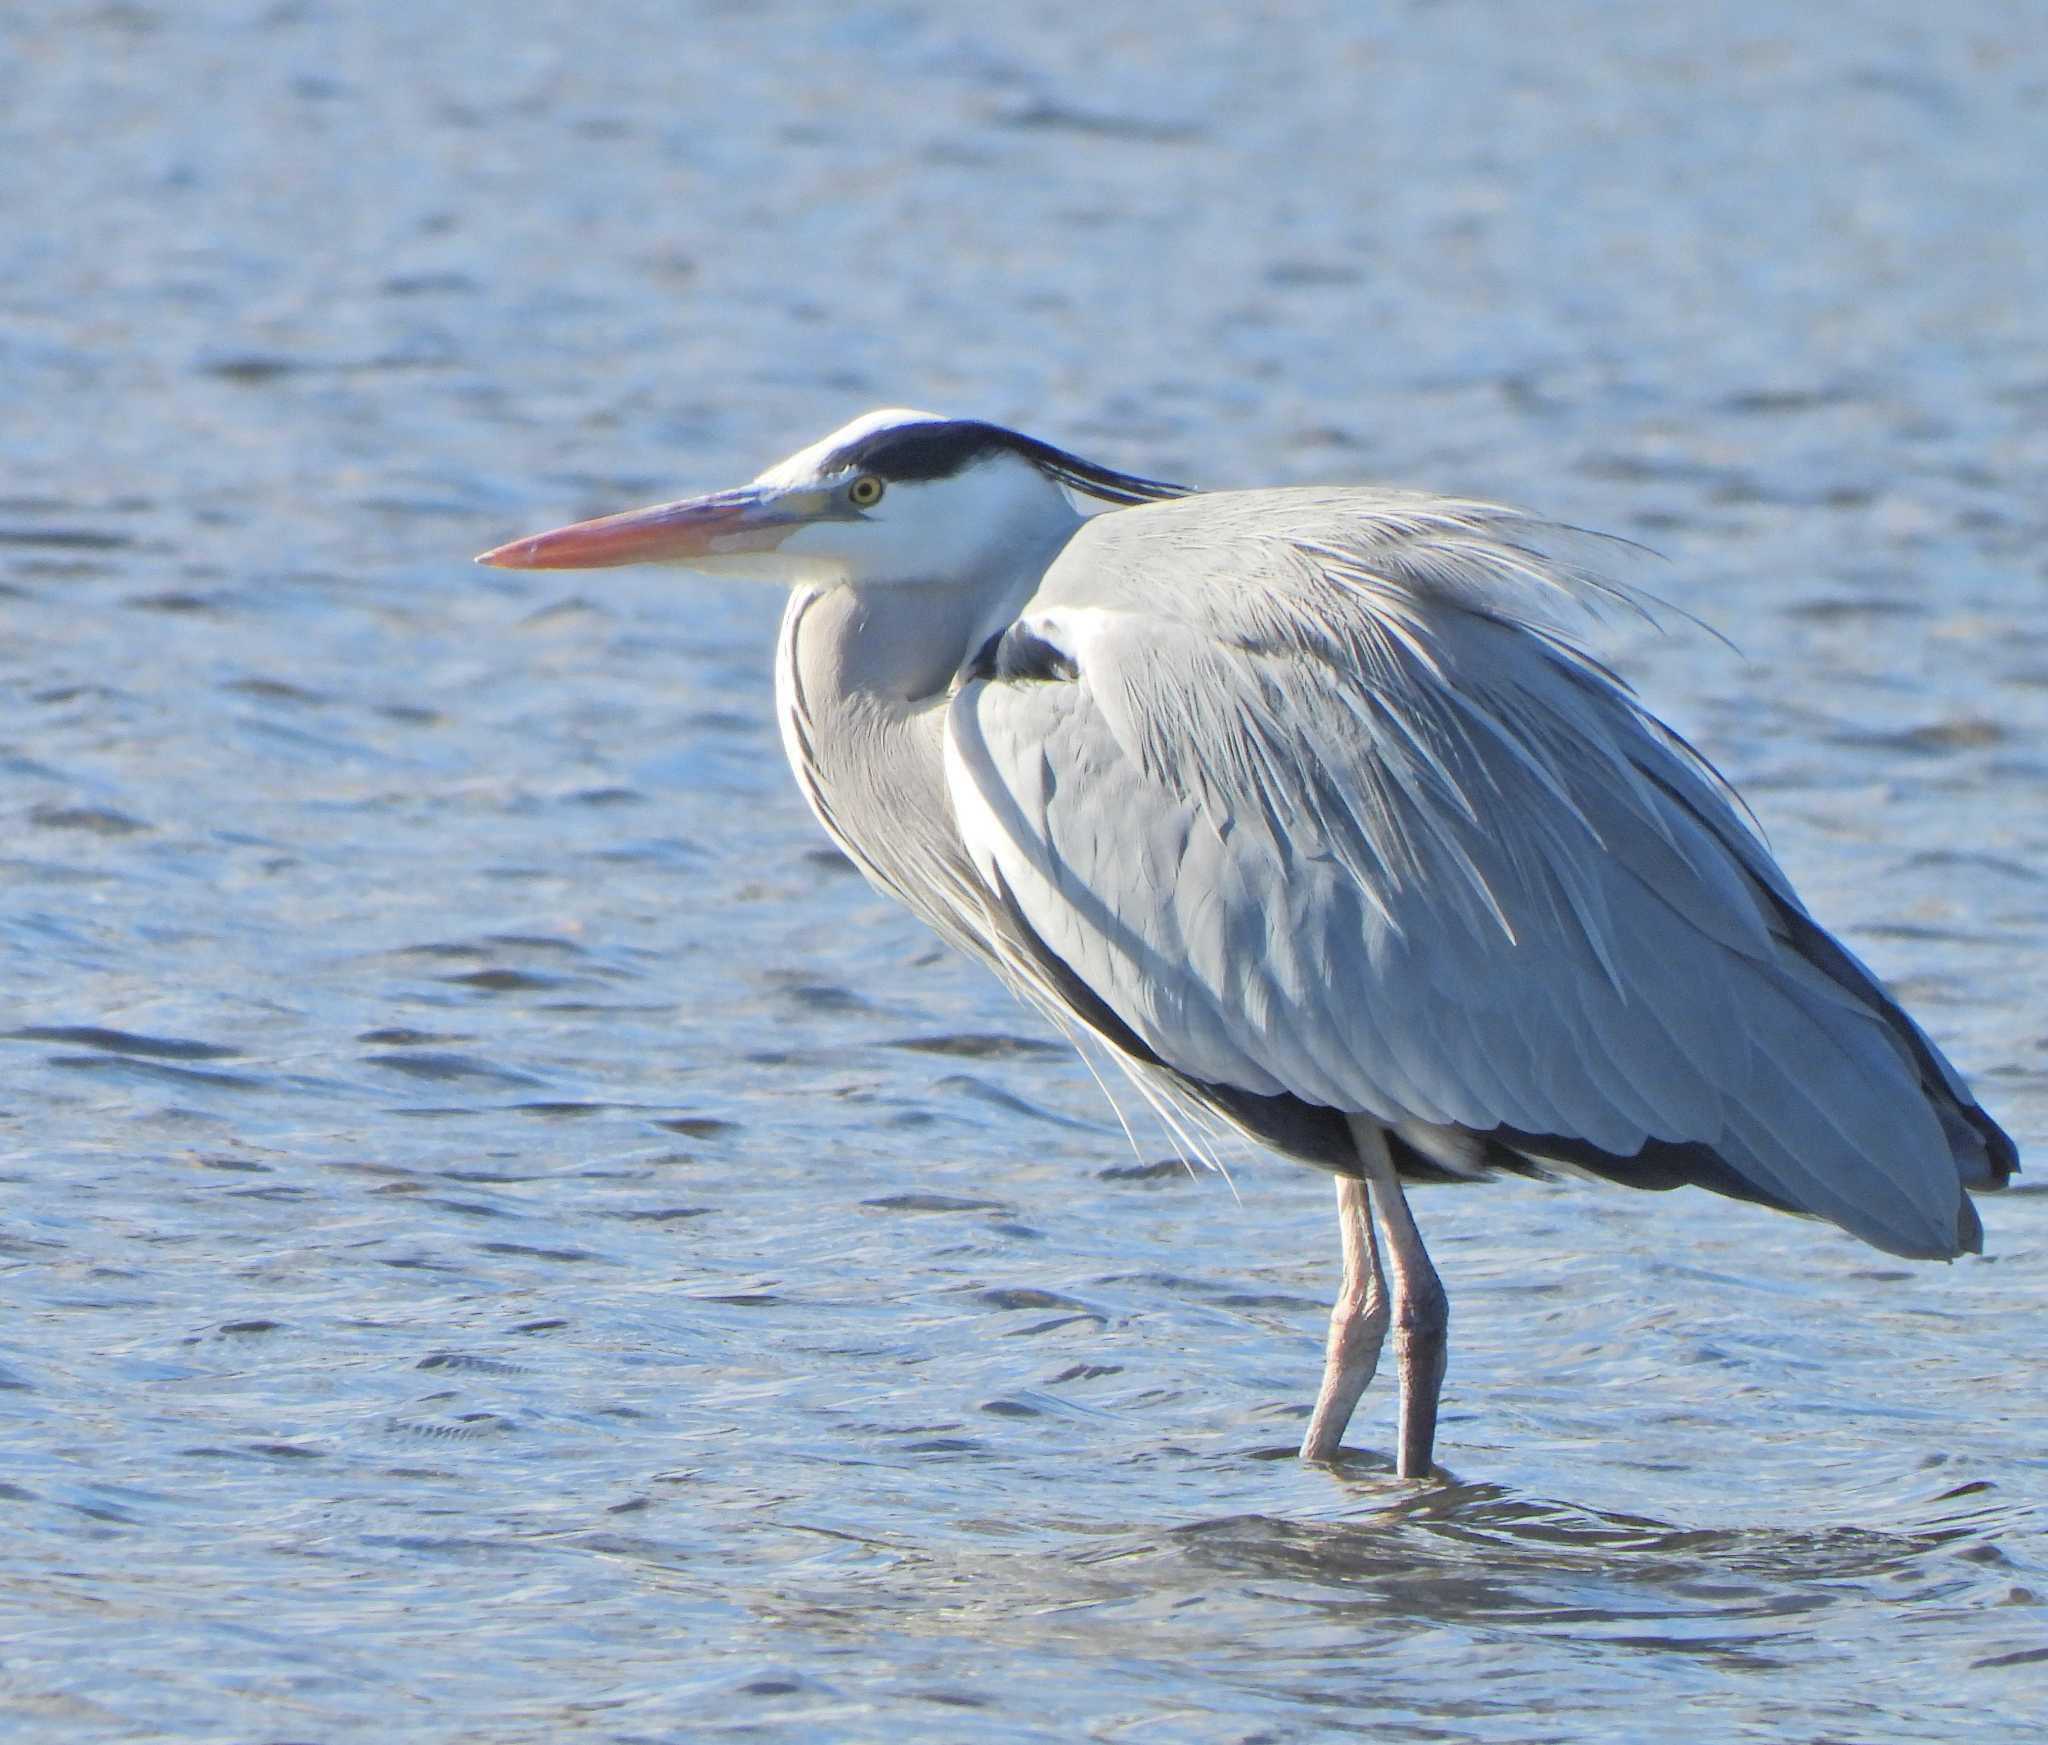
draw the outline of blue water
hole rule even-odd
[[[0,1061],[0,1711],[10,1740],[1184,1740],[2031,1739],[2048,1690],[2048,492],[2048,52],[2026,7],[1644,8],[1180,7],[1170,27],[1105,8],[768,5],[351,3],[11,4],[0,19]],[[472,551],[572,516],[735,482],[871,404],[995,416],[1132,469],[1215,484],[1370,478],[1499,496],[1650,544],[1673,633],[1617,624],[1603,651],[1742,785],[1810,904],[1893,982],[2035,1159],[2021,1189],[1985,1204],[1986,1256],[1949,1267],[1899,1264],[1826,1229],[1716,1200],[1518,1184],[1416,1195],[1455,1313],[1439,1484],[1390,1478],[1391,1396],[1369,1395],[1339,1473],[1289,1458],[1314,1386],[1336,1250],[1326,1182],[1246,1151],[1225,1183],[1127,1143],[1089,1076],[999,990],[864,887],[821,840],[783,771],[767,702],[775,597],[658,574],[514,575],[474,570]]]

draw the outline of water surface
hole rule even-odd
[[[0,1698],[14,1739],[612,1740],[2023,1739],[2048,1703],[2045,1176],[1985,1207],[1987,1255],[1949,1268],[1901,1264],[1821,1228],[1715,1200],[1514,1184],[1417,1196],[1456,1315],[1439,1484],[1390,1477],[1390,1396],[1369,1396],[1339,1472],[1295,1463],[1336,1256],[1325,1181],[1245,1153],[1225,1183],[1126,1142],[1090,1078],[994,986],[869,892],[820,839],[783,772],[768,708],[775,598],[652,574],[485,574],[470,552],[567,517],[737,480],[873,403],[1005,418],[1126,467],[1216,484],[1374,478],[1503,496],[1655,546],[1674,633],[1616,624],[1602,650],[1742,784],[1811,905],[1895,984],[2037,1160],[2048,1155],[2048,209],[2048,64],[2024,11],[1987,3],[1673,14],[1569,3],[1526,30],[1475,7],[1183,7],[1169,35],[1087,8],[587,5],[570,28],[543,6],[25,3],[0,20],[0,804],[0,1232],[11,1306],[0,1357]]]

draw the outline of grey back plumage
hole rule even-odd
[[[1965,1188],[2002,1182],[2014,1154],[1942,1056],[1858,962],[1812,921],[1712,768],[1649,714],[1569,633],[1573,613],[1631,597],[1574,558],[1582,539],[1501,508],[1404,493],[1333,489],[1207,494],[1119,509],[1079,524],[1026,597],[978,603],[939,638],[948,684],[878,685],[848,646],[889,634],[877,613],[932,611],[897,588],[839,613],[839,629],[802,647],[819,602],[794,601],[779,667],[786,740],[817,813],[872,877],[1058,1020],[1101,1036],[1147,1091],[1336,1168],[1351,1154],[1338,1115],[1360,1113],[1385,1125],[1412,1166],[1465,1175],[1498,1164],[1586,1170],[1649,1187],[1696,1183],[1825,1219],[1900,1255],[1947,1256],[1981,1243]]]

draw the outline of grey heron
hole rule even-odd
[[[1111,469],[992,423],[891,409],[863,416],[737,489],[587,521],[499,546],[478,561],[523,570],[660,562],[790,587],[775,659],[776,710],[789,763],[816,817],[864,874],[1070,1034],[1097,1040],[1171,1123],[1218,1123],[1335,1175],[1344,1269],[1302,1457],[1330,1461],[1391,1328],[1400,1393],[1397,1472],[1429,1473],[1445,1359],[1448,1303],[1404,1196],[1402,1180],[1564,1170],[1652,1189],[1689,1185],[1828,1221],[1894,1255],[1946,1259],[1982,1246],[1969,1190],[2003,1186],[2017,1152],[1933,1043],[1858,960],[1809,915],[1717,772],[1581,646],[1567,611],[1630,595],[1560,548],[1564,530],[1498,505],[1375,488],[1284,488],[1201,494]]]

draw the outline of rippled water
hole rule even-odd
[[[2048,1199],[2048,198],[2048,59],[2026,7],[1546,7],[1540,30],[1479,7],[1184,7],[1166,35],[1098,7],[586,5],[571,27],[540,5],[13,2],[0,20],[0,745],[5,758],[0,1105],[0,1702],[10,1738],[1068,1740],[2028,1738],[2048,1702]],[[1612,656],[1744,786],[1810,902],[1898,985],[2034,1158],[2023,1189],[1986,1203],[1984,1259],[1914,1268],[1820,1228],[1711,1199],[1512,1185],[1417,1196],[1455,1307],[1441,1484],[1391,1479],[1389,1394],[1368,1397],[1341,1473],[1294,1462],[1336,1253],[1325,1182],[1247,1154],[1226,1185],[1128,1147],[1085,1072],[827,851],[784,776],[767,706],[774,598],[629,571],[577,578],[477,572],[471,551],[567,516],[734,481],[868,405],[895,401],[1007,418],[1126,466],[1218,483],[1370,477],[1499,495],[1643,540],[1674,559],[1649,585],[1738,644],[1617,627]]]

